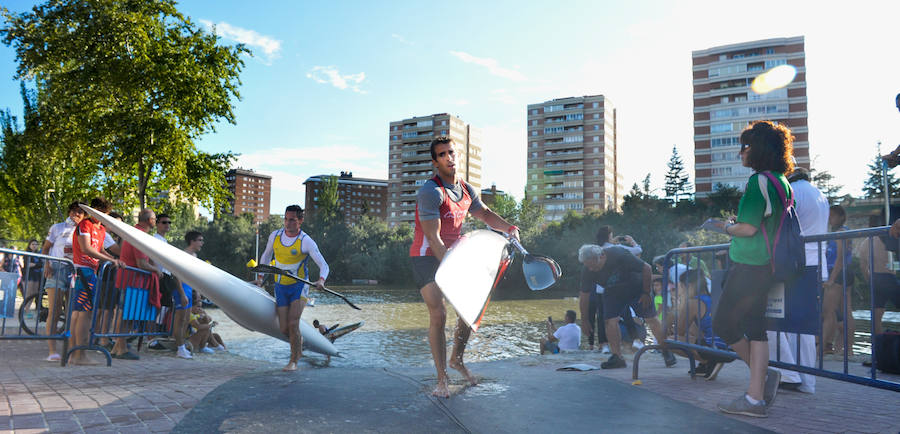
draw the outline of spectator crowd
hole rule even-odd
[[[126,241],[114,236],[97,220],[88,215],[81,207],[84,203],[75,201],[68,206],[68,216],[64,221],[51,226],[44,241],[29,240],[27,252],[60,259],[56,260],[28,254],[0,253],[1,271],[18,274],[17,287],[26,301],[20,308],[24,322],[44,323],[46,335],[57,335],[63,324],[59,320],[69,308],[71,337],[68,348],[76,348],[68,361],[72,364],[95,364],[81,348],[105,346],[113,358],[125,360],[140,360],[132,345],[137,334],[151,333],[158,336],[148,348],[173,350],[176,357],[191,359],[196,353],[212,353],[226,350],[223,338],[213,330],[217,324],[202,307],[202,293],[179,281],[171,272]],[[156,214],[152,209],[142,209],[138,214],[136,228],[166,243],[172,219],[168,214]],[[195,256],[201,251],[204,242],[202,232],[188,231],[184,238],[186,252]],[[112,211],[110,203],[102,198],[95,198],[89,203],[92,208],[122,221],[122,216]],[[61,357],[55,340],[49,338],[47,361],[58,362]],[[134,301],[136,290],[146,293],[140,305],[135,308]],[[89,343],[93,321],[94,333],[111,337],[96,337]],[[99,276],[105,262],[113,269]]]

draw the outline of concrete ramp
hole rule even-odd
[[[310,432],[487,432],[633,432],[637,433],[732,432],[767,432],[758,427],[589,372],[560,372],[541,366],[531,366],[512,360],[471,365],[470,370],[483,381],[477,386],[465,388],[455,371],[451,373],[453,396],[447,400],[430,397],[435,375],[433,368],[310,368],[294,373],[271,372],[250,374],[227,382],[209,394],[182,419],[172,432],[189,433],[225,432]]]

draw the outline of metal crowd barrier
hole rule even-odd
[[[817,243],[819,258],[824,257],[825,242],[847,240],[859,238],[867,240],[870,306],[871,365],[868,376],[850,373],[851,353],[854,340],[850,338],[855,331],[849,328],[853,317],[848,295],[853,291],[846,284],[851,264],[846,262],[846,255],[836,259],[842,262],[841,286],[842,290],[839,306],[843,305],[843,367],[838,371],[824,368],[823,310],[824,292],[822,277],[822,260],[815,268],[815,299],[809,307],[808,300],[802,300],[800,292],[795,296],[789,294],[793,287],[789,285],[780,301],[782,305],[773,305],[771,297],[767,313],[768,330],[777,332],[776,351],[770,355],[769,366],[781,368],[822,377],[900,392],[900,383],[878,379],[875,324],[874,237],[888,236],[889,226],[880,227],[829,233],[803,237],[804,242]],[[713,316],[722,290],[722,278],[730,263],[727,253],[730,244],[713,245],[671,249],[667,254],[663,262],[666,266],[663,275],[663,324],[668,334],[668,324],[674,326],[675,339],[667,339],[664,345],[646,345],[634,355],[632,379],[638,379],[640,357],[646,350],[659,349],[680,350],[689,358],[691,377],[695,377],[695,365],[694,350],[701,355],[714,357],[721,361],[730,361],[738,358],[736,353],[691,342],[690,323],[685,328],[685,340],[679,340],[679,321],[688,321],[678,317],[678,309],[671,310],[681,302],[691,302],[682,294],[678,294],[677,283],[672,294],[675,301],[669,307],[669,270],[683,264],[687,273],[699,273],[700,255],[712,254],[710,273],[712,284],[709,289],[712,300],[711,308]],[[781,333],[791,333],[814,335],[818,338],[815,361],[800,360],[801,339],[798,338],[794,352],[796,363],[781,362]],[[724,258],[719,257],[719,252],[725,252]],[[698,298],[698,318],[700,302]],[[681,259],[686,256],[687,262]]]
[[[0,252],[5,258],[11,256],[18,260],[22,259],[21,275],[0,270],[0,340],[62,340],[62,354],[66,354],[68,350],[73,296],[69,297],[74,286],[74,265],[71,260],[30,252],[0,248]],[[48,308],[46,319],[42,320],[46,292],[45,286],[57,289],[56,293],[60,300],[56,300],[60,311],[56,314],[49,310],[49,300],[47,300]],[[16,294],[20,277],[24,301],[17,310],[15,306]],[[40,276],[38,280],[30,279],[36,266],[35,261],[41,264]],[[28,306],[34,306],[34,317],[29,319],[24,315]],[[57,327],[50,327],[57,330],[48,333],[46,322],[56,320]],[[9,319],[15,330],[14,334],[7,333]],[[28,288],[36,285],[36,292],[29,294]],[[66,365],[66,357],[60,357],[61,367]],[[45,275],[48,266],[50,271],[50,276]],[[40,323],[46,323],[43,328]]]
[[[98,271],[98,278],[94,294],[92,318],[88,345],[70,349],[68,353],[80,349],[95,350],[103,353],[107,360],[107,366],[111,366],[111,354],[107,348],[98,344],[98,339],[106,339],[112,342],[117,338],[139,338],[169,335],[175,315],[166,315],[165,310],[157,308],[150,303],[151,292],[150,287],[153,280],[152,273],[138,268],[130,267],[120,268],[109,262],[102,264]]]

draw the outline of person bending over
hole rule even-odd
[[[603,316],[611,353],[610,359],[600,365],[602,369],[623,368],[627,366],[621,355],[619,322],[621,313],[630,307],[639,317],[643,318],[658,342],[665,342],[661,325],[654,311],[651,290],[652,273],[650,265],[637,258],[627,250],[618,246],[606,248],[591,244],[580,247],[577,257],[587,270],[583,273],[579,303],[583,313],[587,311],[591,289],[602,294],[603,304]],[[669,350],[663,350],[662,354],[667,367],[673,366],[676,362],[674,355]],[[585,327],[591,327],[588,322]]]

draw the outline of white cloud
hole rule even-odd
[[[340,71],[334,66],[315,66],[307,73],[307,77],[321,84],[330,84],[335,87],[342,90],[350,89],[355,92],[363,94],[368,93],[360,89],[359,85],[366,79],[365,71],[355,74],[341,75]]]
[[[280,56],[282,41],[260,34],[256,31],[235,26],[223,21],[216,23],[206,20],[200,19],[199,22],[222,38],[234,41],[245,45],[257,52],[261,51],[264,55],[266,62],[270,62]]]
[[[390,36],[394,39],[405,45],[409,45],[410,46],[415,45],[414,43],[407,40],[402,36],[398,34],[395,33]]]
[[[515,81],[520,82],[527,81],[525,75],[518,71],[513,69],[505,68],[500,66],[497,60],[490,58],[480,58],[464,52],[458,51],[450,51],[450,54],[462,61],[466,63],[472,63],[487,68],[490,74]]]

